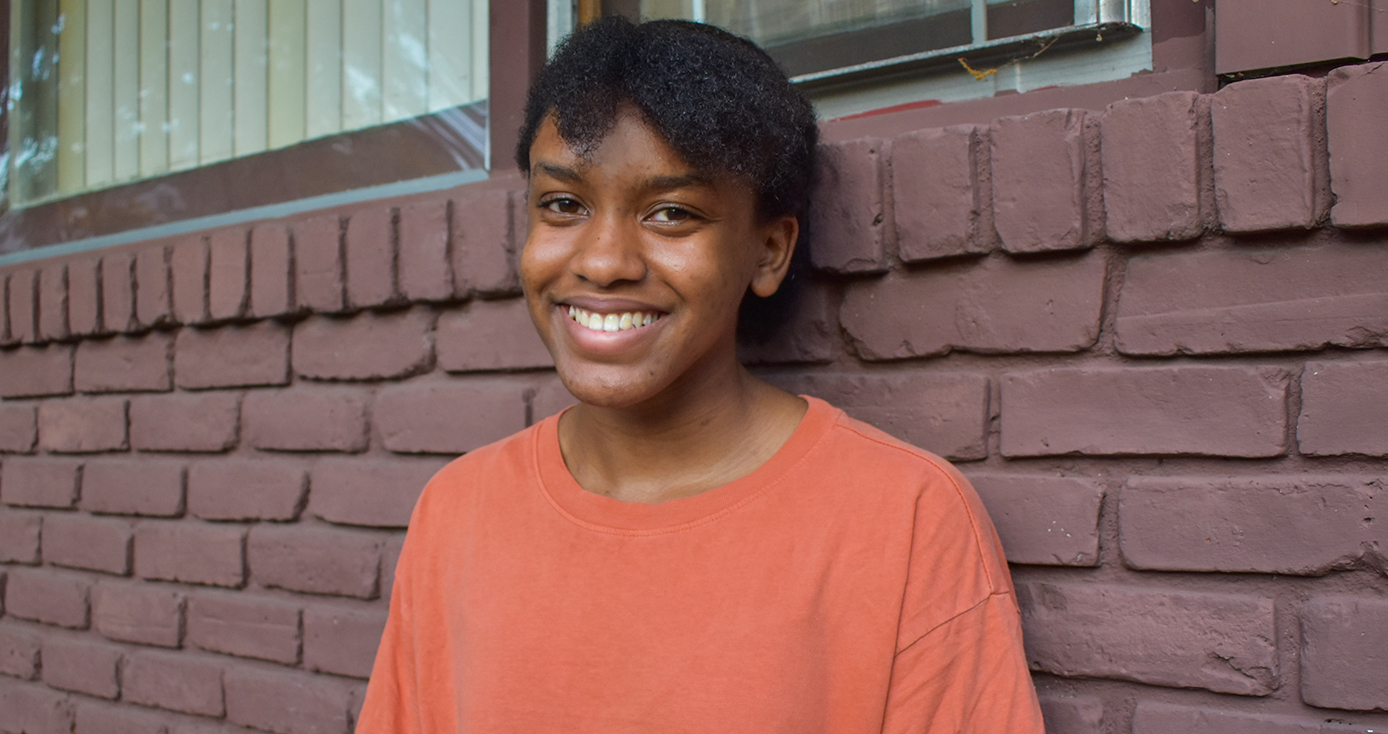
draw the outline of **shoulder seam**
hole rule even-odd
[[[835,425],[840,426],[863,439],[917,458],[931,465],[947,479],[969,520],[971,532],[979,559],[984,558],[986,547],[977,517],[969,503],[963,496],[963,491],[958,482],[949,470],[940,463],[933,455],[923,452],[923,450],[913,451],[906,447],[886,442],[866,434],[841,420],[836,421]],[[999,593],[998,581],[986,564],[980,563],[989,587],[995,593]],[[958,471],[957,466],[953,470]]]
[[[894,655],[899,655],[944,626],[981,607],[996,597],[1012,597],[1012,593],[1004,590],[991,592],[972,605],[948,617],[907,643],[896,648]]]

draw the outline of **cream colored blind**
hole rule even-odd
[[[487,0],[18,0],[12,3],[11,113],[9,191],[12,205],[20,206],[292,145],[304,140],[402,120],[482,100],[488,95]]]

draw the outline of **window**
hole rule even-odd
[[[213,199],[213,212],[448,172],[482,169],[487,161],[488,9],[486,0],[14,0],[11,9],[7,208],[24,209],[141,181],[165,187],[138,189],[167,202],[181,199],[188,215],[204,214],[190,198]],[[115,203],[107,196],[105,209],[132,208],[129,196]],[[191,179],[168,175],[197,169],[204,173]],[[237,192],[209,191],[220,180]]]
[[[605,0],[602,10],[650,18],[682,18],[715,24],[759,42],[777,60],[816,103],[822,117],[830,118],[922,100],[951,101],[1055,85],[1078,84],[1122,77],[1151,68],[1151,40],[1144,32],[1149,17],[1148,0]],[[552,0],[551,19],[564,13],[565,0]]]

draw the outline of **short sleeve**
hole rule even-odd
[[[898,652],[893,661],[883,734],[1045,734],[1042,718],[1022,646],[1020,617],[1012,592],[1004,591],[989,595],[977,605],[953,617]]]

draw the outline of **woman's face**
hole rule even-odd
[[[565,385],[580,401],[604,407],[630,407],[676,391],[718,389],[716,375],[736,364],[735,341],[738,306],[749,287],[762,296],[774,292],[784,275],[798,230],[793,216],[760,223],[750,187],[728,176],[711,177],[690,167],[634,110],[625,109],[605,138],[588,155],[579,155],[563,141],[551,119],[543,123],[530,150],[529,233],[519,264],[531,315]]]

